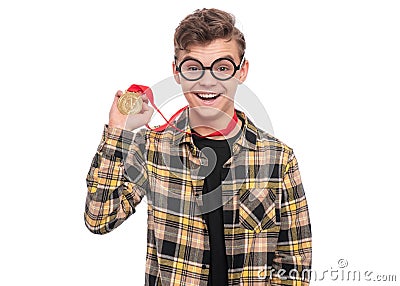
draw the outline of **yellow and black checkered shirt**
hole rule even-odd
[[[203,185],[206,174],[201,174],[200,167],[208,164],[207,158],[194,145],[190,134],[184,133],[171,126],[161,132],[142,129],[136,132],[105,126],[101,140],[87,176],[88,189],[85,212],[85,224],[92,233],[104,234],[113,230],[135,212],[135,208],[145,195],[148,203],[148,228],[145,285],[169,285],[206,286],[208,281],[210,260],[209,233],[202,215],[214,198],[202,194]],[[222,190],[223,214],[229,285],[308,285],[311,263],[311,229],[307,203],[296,158],[292,149],[271,135],[255,127],[242,111],[235,110],[244,123],[243,132],[233,145],[232,156],[222,167],[230,169],[221,186]],[[190,132],[187,109],[174,121],[177,128]]]

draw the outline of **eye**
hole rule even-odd
[[[198,72],[202,70],[201,64],[200,66],[197,62],[189,61],[187,62],[185,62],[182,66],[182,71],[185,72]]]
[[[225,66],[220,66],[219,68],[218,66],[218,71],[223,72],[230,70],[229,69],[229,67]]]
[[[196,71],[200,70],[199,67],[195,66],[189,66],[188,68],[187,66],[187,71]]]
[[[216,66],[216,71],[220,73],[230,73],[232,71],[232,67],[228,65],[221,65],[217,67]]]

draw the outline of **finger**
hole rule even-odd
[[[116,94],[114,97],[113,104],[111,105],[116,106],[119,99],[119,96],[118,98]]]
[[[122,94],[122,91],[118,90],[115,95],[114,98],[114,102],[118,101]]]
[[[145,93],[141,94],[141,95],[143,102],[147,103],[148,105],[149,101],[149,100],[146,94]]]
[[[149,107],[147,103],[145,101],[142,106],[142,111],[148,111],[149,109]]]
[[[123,115],[118,108],[118,102],[120,98],[121,95],[123,94],[122,91],[118,90],[115,95],[114,98],[112,106],[110,111],[110,115],[112,113],[118,112],[116,113],[120,115],[120,116]]]
[[[118,98],[124,93],[120,90],[118,90],[115,95],[115,97],[119,97]]]

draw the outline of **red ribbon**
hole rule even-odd
[[[225,129],[219,130],[213,132],[207,135],[201,135],[197,133],[193,133],[187,132],[178,128],[172,124],[172,121],[183,111],[189,107],[187,106],[180,109],[168,120],[157,107],[155,104],[152,90],[149,87],[140,85],[133,84],[126,90],[130,92],[134,92],[142,94],[145,93],[149,101],[154,108],[162,117],[166,122],[166,123],[155,128],[151,128],[147,123],[146,126],[147,128],[154,131],[164,131],[169,125],[183,133],[190,134],[194,134],[200,137],[226,136],[234,129],[238,121],[237,116],[235,111],[232,119],[229,123]]]

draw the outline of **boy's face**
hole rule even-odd
[[[218,119],[225,115],[232,116],[234,111],[234,98],[238,84],[241,84],[246,78],[248,70],[248,62],[245,60],[240,69],[235,71],[233,66],[239,66],[241,60],[237,44],[235,40],[227,41],[223,39],[218,39],[207,45],[200,46],[196,45],[189,47],[189,52],[185,51],[181,51],[177,57],[176,61],[173,65],[173,70],[176,82],[181,85],[182,89],[190,107],[199,115],[210,120]],[[201,74],[201,64],[205,67],[210,67],[216,60],[221,58],[226,58],[231,59],[231,62],[225,60],[216,62],[213,67],[214,77],[209,69],[205,70],[203,76],[196,80],[188,80],[187,78],[197,79]],[[230,77],[234,73],[233,77],[226,80],[222,80],[215,78],[217,77],[225,79]],[[181,73],[177,70],[177,66],[181,68]],[[192,59],[195,61],[189,61],[183,62],[188,59]]]

